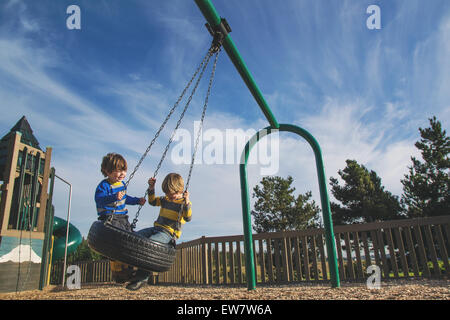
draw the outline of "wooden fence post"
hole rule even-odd
[[[202,267],[202,280],[204,284],[208,284],[209,275],[209,271],[208,264],[209,258],[207,249],[206,238],[205,236],[202,236],[201,241],[201,245],[202,251],[201,249]]]

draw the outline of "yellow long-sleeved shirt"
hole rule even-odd
[[[182,198],[175,200],[169,200],[168,196],[155,197],[154,190],[148,192],[148,201],[150,205],[155,206],[159,206],[161,207],[159,215],[157,219],[154,223],[154,226],[162,227],[169,231],[171,234],[175,234],[176,237],[179,238],[181,234],[181,228],[183,224],[190,221],[192,217],[191,202],[184,205],[183,210],[180,215],[180,217],[178,217],[181,207],[184,203],[186,199]]]

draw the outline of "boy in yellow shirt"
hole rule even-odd
[[[181,228],[183,224],[190,221],[192,216],[191,203],[189,200],[189,192],[184,190],[184,182],[181,176],[176,173],[170,173],[165,178],[162,184],[162,189],[166,196],[155,197],[155,188],[156,179],[151,177],[148,181],[149,186],[148,193],[148,201],[150,205],[161,207],[159,215],[153,227],[144,229],[137,232],[145,237],[161,243],[169,243],[179,238],[181,234]],[[149,273],[143,270],[138,270],[135,276],[127,286],[128,290],[137,290],[148,281]]]

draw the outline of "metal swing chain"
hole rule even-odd
[[[126,183],[126,187],[134,176],[136,172],[151,149],[156,140],[172,115],[177,107],[184,96],[187,90],[188,89],[206,61],[209,60],[210,51],[209,49],[205,56],[192,77],[173,106],[160,127],[144,153],[141,157],[134,169],[130,175]]]
[[[216,54],[212,70],[206,95],[200,122],[200,126],[197,135],[193,153],[192,155],[190,167],[186,183],[185,191],[188,190],[191,177],[193,169],[195,158],[197,151],[201,134],[203,127],[204,120],[208,104],[210,94],[217,64],[218,58],[221,49],[220,46],[214,48],[212,52]],[[177,218],[177,225],[180,223],[185,204],[183,203],[180,208]]]
[[[211,53],[208,53],[208,58],[206,62],[203,67],[203,68],[187,102],[172,133],[168,143],[158,164],[153,175],[153,178],[155,178],[165,158],[169,148],[175,136],[176,132],[181,124],[182,119],[183,119],[186,112],[194,95],[206,68],[212,55]]]
[[[181,124],[183,118],[192,99],[194,95],[206,68],[212,55],[213,55],[214,51],[210,48],[205,58],[200,66],[201,72],[199,76],[184,108],[180,116],[168,142],[161,158],[153,175],[153,178],[155,178],[167,154],[169,148],[175,136],[175,134]],[[143,205],[139,205],[138,209],[134,218],[131,225],[132,231],[135,228]],[[147,197],[149,190],[147,189],[143,198]],[[158,133],[159,133],[162,129]]]
[[[202,131],[203,127],[204,120],[211,90],[217,64],[219,54],[221,49],[219,47],[216,52],[216,54],[210,78],[206,96],[202,113],[199,130],[197,134],[196,141],[193,154],[192,156],[191,163],[187,180],[186,181],[186,186],[185,190],[187,191],[190,181],[196,154],[199,142],[200,135]]]

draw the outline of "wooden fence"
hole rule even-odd
[[[450,215],[430,218],[387,221],[383,222],[334,226],[340,278],[343,281],[365,281],[369,276],[366,271],[368,266],[377,265],[380,269],[382,279],[421,277],[434,278],[448,278],[450,273],[448,250],[450,246]],[[269,283],[278,284],[296,282],[309,282],[314,281],[325,282],[330,280],[329,268],[326,256],[326,246],[323,228],[309,230],[254,234],[253,239],[257,283]],[[242,234],[237,236],[204,237],[177,245],[176,261],[168,272],[157,274],[154,280],[160,283],[185,284],[221,284],[240,285],[246,283],[245,259]],[[81,269],[81,283],[111,281],[110,269],[108,260],[76,263]],[[54,265],[52,272],[52,283],[61,284],[62,264]]]
[[[448,252],[450,235],[449,231],[450,215],[430,218],[401,220],[374,223],[334,226],[339,267],[340,279],[344,281],[358,281],[365,280],[370,276],[366,272],[367,267],[375,263],[380,269],[382,278],[433,277],[437,278],[448,277],[450,270]],[[283,283],[307,281],[330,281],[323,228],[310,230],[254,234],[253,239],[257,283]],[[158,275],[158,283],[207,284],[242,284],[246,282],[245,273],[245,262],[243,246],[244,236],[226,236],[222,237],[204,237],[178,245],[176,261],[170,271]]]
[[[110,263],[108,259],[103,260],[93,261],[84,261],[72,263],[68,263],[67,266],[72,265],[76,265],[80,267],[81,277],[81,284],[88,283],[92,283],[111,282],[111,276]],[[50,276],[50,284],[58,285],[62,285],[63,267],[63,261],[58,261],[57,263],[53,264]],[[66,274],[66,281],[68,276],[70,276]]]

